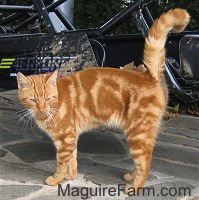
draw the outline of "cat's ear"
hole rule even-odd
[[[20,72],[17,73],[17,78],[18,88],[23,90],[24,89],[29,87],[30,85],[30,83],[28,79]]]
[[[58,70],[55,70],[48,79],[47,82],[49,85],[56,87],[57,83],[56,85],[58,74]]]

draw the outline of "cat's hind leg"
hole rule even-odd
[[[127,142],[131,156],[134,161],[135,165],[135,170],[133,173],[125,174],[123,178],[127,181],[131,181],[135,182],[133,184],[126,187],[125,192],[128,193],[130,188],[131,188],[135,191],[139,190],[138,189],[143,187],[146,180],[148,176],[150,169],[152,155],[157,129],[157,120],[155,120],[149,117],[148,119],[147,117],[142,120],[139,120],[139,123],[135,123],[135,125],[131,126],[130,126],[124,130],[126,136]]]

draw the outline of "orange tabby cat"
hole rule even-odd
[[[159,125],[167,103],[167,89],[163,73],[163,69],[165,58],[165,52],[164,47],[167,35],[170,30],[177,32],[182,31],[188,23],[190,18],[187,12],[182,9],[174,9],[160,16],[154,23],[151,28],[145,41],[144,56],[144,63],[148,71],[144,72],[137,70],[125,70],[110,68],[91,68],[57,79],[57,71],[51,74],[32,75],[27,77],[20,73],[17,74],[19,100],[27,108],[39,127],[47,133],[53,139],[57,152],[57,168],[55,174],[47,178],[45,182],[49,185],[53,186],[63,181],[64,178],[69,180],[77,178],[77,141],[80,133],[102,125],[119,127],[123,129],[129,147],[130,153],[135,163],[135,173],[123,175],[126,181],[134,181],[133,187],[137,190],[138,188],[143,187],[149,173],[153,148]],[[128,186],[125,191],[128,192]]]

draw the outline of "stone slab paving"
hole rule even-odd
[[[164,121],[160,129],[158,138],[152,162],[151,171],[146,184],[147,189],[151,189],[150,194],[145,190],[140,191],[140,196],[128,196],[120,191],[126,182],[122,178],[124,173],[131,171],[134,165],[130,158],[124,136],[120,130],[103,128],[92,131],[81,136],[78,143],[78,176],[76,180],[63,182],[60,187],[51,187],[44,184],[45,179],[54,172],[56,166],[55,155],[55,149],[49,138],[36,127],[34,123],[28,125],[24,122],[18,123],[15,113],[22,109],[17,100],[16,90],[0,92],[0,200],[58,200],[66,199],[70,200],[89,199],[96,199],[109,200],[113,199],[124,200],[188,200],[199,200],[199,118],[183,115],[181,115],[169,121]],[[185,189],[185,196],[183,188]]]

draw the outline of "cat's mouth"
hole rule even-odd
[[[37,119],[41,120],[45,120],[45,119],[49,118],[48,114],[46,113],[37,112],[35,115]]]

